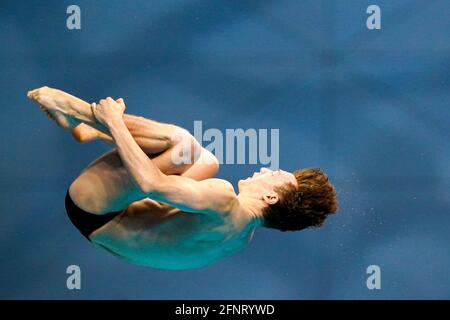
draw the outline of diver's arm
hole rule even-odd
[[[109,130],[124,166],[132,177],[136,185],[142,190],[146,190],[151,189],[160,183],[164,175],[148,156],[144,152],[139,146],[129,131],[122,118],[116,117],[112,117],[108,119],[105,124],[108,129]]]
[[[142,150],[133,138],[123,120],[121,114],[123,111],[119,105],[113,100],[109,98],[106,101],[102,100],[100,107],[94,107],[94,112],[97,119],[105,124],[109,130],[116,146],[121,159],[124,165],[141,191],[146,194],[150,198],[175,206],[182,210],[190,212],[223,212],[231,210],[237,199],[232,186],[228,182],[218,179],[210,179],[198,181],[189,178],[176,175],[165,175]]]

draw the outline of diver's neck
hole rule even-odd
[[[252,224],[256,226],[261,225],[263,222],[263,211],[265,207],[265,203],[260,199],[240,193],[237,196],[239,202],[241,207],[242,207],[245,214],[249,216]]]

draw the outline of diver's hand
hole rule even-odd
[[[93,113],[95,117],[99,122],[107,127],[109,127],[113,122],[118,120],[122,120],[123,115],[126,107],[122,98],[118,99],[115,101],[110,97],[100,100],[98,104],[92,102],[91,106]]]

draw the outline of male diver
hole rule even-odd
[[[212,153],[202,148],[189,132],[174,125],[161,123],[141,117],[124,114],[125,105],[122,99],[114,100],[109,97],[96,104],[90,104],[60,90],[46,87],[28,91],[28,97],[35,101],[48,116],[60,126],[70,131],[77,141],[84,142],[101,139],[113,145],[114,149],[95,160],[71,183],[65,198],[66,211],[71,221],[87,239],[97,246],[133,263],[164,269],[186,269],[202,267],[242,249],[251,241],[255,228],[259,226],[278,229],[282,231],[291,231],[320,226],[329,214],[336,212],[338,205],[335,188],[319,168],[302,169],[292,173],[281,170],[274,171],[264,168],[249,177],[238,182],[238,194],[229,181],[213,178],[220,166]],[[189,161],[172,161],[177,154],[192,155]]]

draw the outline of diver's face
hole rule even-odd
[[[297,181],[295,177],[292,173],[282,170],[278,170],[274,171],[270,169],[266,168],[261,168],[260,172],[255,172],[252,176],[246,179],[239,181],[238,186],[240,193],[244,192],[244,193],[248,192],[265,194],[268,192],[273,192],[275,188],[280,187],[284,185],[289,183],[297,186]]]

